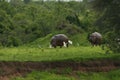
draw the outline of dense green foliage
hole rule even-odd
[[[76,44],[81,45],[88,45],[86,41],[80,41],[85,43],[80,43],[79,44],[80,40],[85,40],[85,38],[87,39],[87,34],[93,32],[97,31],[101,33],[104,37],[104,41],[111,50],[116,52],[119,53],[120,51],[120,36],[119,38],[120,31],[120,27],[119,29],[120,24],[119,20],[120,16],[119,17],[120,9],[119,11],[120,5],[120,1],[118,0],[109,0],[111,1],[105,0],[96,0],[87,2],[87,0],[83,0],[83,2],[78,2],[72,1],[68,2],[56,1],[48,1],[38,0],[37,2],[32,0],[23,0],[25,1],[17,0],[11,0],[11,2],[6,2],[5,0],[1,0],[0,3],[0,46],[6,46],[8,47],[13,46],[17,46],[22,45],[28,43],[35,43],[41,39],[52,34],[53,35],[59,33],[63,33],[70,37],[74,42],[75,40],[75,46]],[[82,36],[86,36],[84,37],[80,37],[79,39],[77,35],[76,37],[76,33],[78,35],[84,34]],[[94,11],[93,8],[97,10],[97,12]],[[95,7],[91,8],[92,4]],[[45,44],[46,47],[46,43],[42,43],[40,44]],[[84,38],[84,39],[80,39],[83,38]]]
[[[78,79],[83,80],[119,80],[120,78],[120,70],[113,70],[115,71],[103,72],[96,73],[94,72],[87,72],[89,73],[85,72],[76,72],[76,76],[74,72],[73,74],[75,75],[70,75],[66,74],[68,75],[58,74],[54,74],[56,73],[45,71],[47,72],[41,72],[35,71],[29,74],[25,77],[23,78],[21,77],[11,78],[11,80],[80,80]],[[69,72],[72,74],[72,73],[70,70]]]
[[[50,33],[51,33],[55,34],[56,32],[59,33],[67,33],[68,35],[72,35],[76,34],[81,33],[83,32],[82,27],[85,28],[85,25],[89,23],[89,20],[84,26],[85,20],[83,19],[81,19],[81,21],[79,16],[86,17],[84,14],[84,13],[88,14],[87,13],[85,9],[85,5],[81,5],[84,3],[78,2],[80,3],[74,2],[67,2],[69,3],[61,2],[57,2],[53,1],[49,2],[44,2],[40,1],[36,2],[30,2],[28,3],[29,0],[24,0],[24,2],[23,2],[19,0],[12,0],[10,3],[3,1],[0,2],[0,40],[0,44],[3,46],[18,46],[25,43],[28,43],[37,39],[37,38],[44,37]],[[26,3],[28,4],[25,4]]]
[[[94,10],[95,8],[97,12],[98,11],[99,14],[97,15],[101,15],[100,16],[96,22],[96,26],[98,27],[99,31],[106,35],[105,38],[108,45],[109,43],[109,48],[114,51],[119,52],[120,52],[120,19],[119,21],[120,17],[120,1],[118,0],[94,0]]]

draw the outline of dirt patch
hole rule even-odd
[[[86,72],[90,71],[95,72],[105,71],[109,71],[111,70],[120,68],[120,61],[114,60],[115,61],[111,60],[101,60],[97,61],[92,61],[80,62],[68,61],[64,61],[58,62],[60,61],[54,62],[0,62],[0,80],[9,80],[9,78],[7,77],[14,76],[24,76],[25,74],[30,72],[34,70],[40,71],[49,70],[56,69],[60,70],[64,70],[64,68],[69,68],[73,71],[88,71]]]

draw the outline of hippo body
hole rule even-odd
[[[68,37],[66,35],[62,34],[58,34],[56,35],[51,38],[51,42],[50,43],[52,47],[57,48],[55,47],[60,46],[61,49],[62,47],[62,46],[66,45],[64,46],[68,47],[69,41]]]
[[[102,35],[100,33],[96,32],[93,33],[88,36],[88,38],[89,42],[94,46],[101,45],[102,41]]]

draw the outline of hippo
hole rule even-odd
[[[65,34],[58,34],[52,37],[50,42],[51,46],[52,47],[57,48],[55,47],[60,46],[61,49],[63,46],[68,47],[69,44],[72,44],[72,40],[71,42]]]
[[[88,39],[90,43],[94,46],[101,45],[102,41],[102,35],[99,33],[98,32],[94,32],[94,33],[88,35]]]

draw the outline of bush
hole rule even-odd
[[[115,34],[115,32],[113,31],[111,31],[107,33],[105,38],[106,40],[106,44],[108,44],[108,46],[106,47],[108,47],[113,51],[117,53],[118,52],[120,52],[120,40],[119,35]]]

